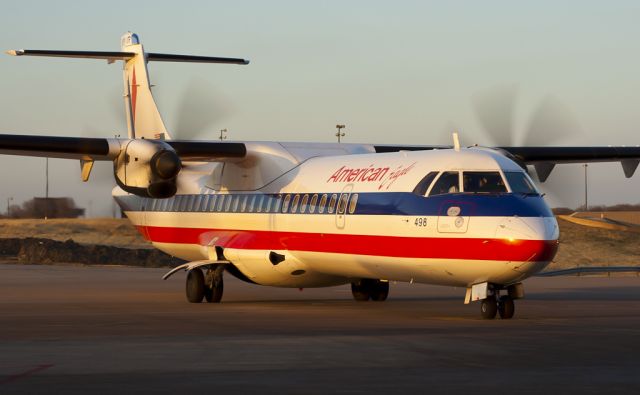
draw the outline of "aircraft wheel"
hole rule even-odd
[[[186,285],[186,294],[187,298],[190,303],[200,303],[204,297],[205,289],[204,276],[202,272],[198,267],[189,271],[187,276]]]
[[[368,280],[364,279],[357,282],[352,282],[351,287],[353,298],[357,301],[368,301],[371,297],[371,288]]]
[[[481,301],[481,315],[483,319],[494,319],[497,313],[498,308],[495,296],[490,296]]]
[[[207,270],[207,274],[205,279],[204,296],[207,302],[212,303],[220,303],[223,295],[224,285],[223,279],[223,275],[224,267],[221,265],[213,269]]]
[[[383,281],[377,280],[372,288],[371,296],[371,300],[376,301],[384,301],[387,299],[389,292],[389,281]]]
[[[514,316],[515,310],[515,306],[514,301],[510,296],[505,295],[500,298],[498,305],[498,313],[502,319],[510,319]]]

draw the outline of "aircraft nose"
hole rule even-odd
[[[516,216],[503,219],[496,229],[496,238],[503,240],[503,242],[511,247],[512,252],[510,261],[519,261],[525,263],[519,268],[523,271],[529,270],[527,263],[540,262],[550,262],[556,254],[558,246],[558,226],[554,217],[521,218]]]
[[[557,240],[559,235],[558,226],[555,217],[546,217],[524,218],[515,216],[504,218],[498,225],[496,231],[496,237],[506,239],[531,240]]]

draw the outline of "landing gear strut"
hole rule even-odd
[[[186,292],[187,300],[191,303],[201,303],[204,297],[208,303],[219,303],[222,298],[224,286],[223,279],[224,265],[216,265],[208,268],[205,276],[200,268],[194,268],[188,272],[186,282]]]
[[[380,280],[368,279],[363,279],[351,283],[351,287],[353,296],[356,301],[366,301],[370,300],[377,301],[384,301],[387,299],[389,291],[389,282]]]

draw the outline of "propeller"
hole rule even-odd
[[[526,126],[522,129],[520,134],[516,134],[514,124],[515,105],[518,92],[515,84],[492,89],[474,96],[473,101],[477,116],[488,138],[493,146],[540,146],[557,145],[563,141],[578,139],[582,134],[578,123],[567,106],[554,96],[550,95],[545,96],[531,114]],[[554,191],[553,185],[546,185],[543,190],[554,200],[562,205],[567,202]],[[533,172],[537,177],[537,172]]]
[[[170,131],[175,139],[188,140],[206,139],[209,140],[217,138],[217,131],[212,130],[214,125],[221,125],[221,122],[228,118],[233,111],[233,106],[228,98],[227,98],[218,91],[207,81],[203,79],[192,79],[183,94],[177,109],[177,113],[173,129]]]
[[[564,140],[576,138],[581,134],[579,126],[569,109],[553,96],[549,95],[543,98],[533,113],[522,133],[516,133],[514,126],[515,104],[518,93],[515,85],[502,86],[473,96],[473,101],[477,116],[491,144],[495,146],[515,146],[519,145],[536,146],[554,145]]]
[[[218,130],[213,129],[215,125],[221,125],[234,111],[234,107],[230,100],[205,79],[199,78],[192,78],[179,99],[172,117],[165,118],[173,118],[169,132],[175,140],[194,140],[203,139],[210,140],[218,138]],[[125,119],[124,107],[121,90],[110,94],[109,105],[111,111],[117,119]],[[157,102],[168,102],[165,92],[160,88],[162,84],[153,87],[153,92]],[[124,127],[126,131],[126,122]]]

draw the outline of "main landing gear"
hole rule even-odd
[[[224,285],[223,279],[224,265],[213,265],[207,268],[206,274],[199,268],[195,268],[189,271],[186,280],[186,292],[187,300],[192,303],[201,303],[203,299],[211,303],[220,303],[223,295]]]
[[[389,291],[389,282],[387,281],[371,279],[362,279],[351,283],[351,288],[353,296],[356,301],[366,301],[370,300],[377,301],[384,301],[387,299]]]

